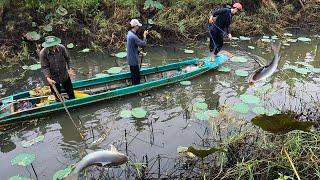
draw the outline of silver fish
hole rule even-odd
[[[77,180],[79,175],[81,171],[88,167],[95,165],[102,166],[116,166],[121,165],[127,162],[128,161],[128,157],[124,154],[118,151],[117,151],[115,147],[111,145],[111,150],[102,150],[90,153],[83,158],[80,162],[78,162],[73,171],[70,175],[65,178],[67,180]]]
[[[249,84],[255,83],[255,82],[263,80],[273,75],[277,68],[279,61],[281,57],[279,53],[281,47],[281,43],[280,42],[277,46],[274,44],[271,45],[274,55],[273,59],[270,64],[262,67],[254,71],[249,77]]]

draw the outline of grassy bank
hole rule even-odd
[[[145,24],[148,18],[153,20],[148,24],[151,24],[151,31],[150,35],[151,43],[170,42],[178,40],[183,41],[192,41],[203,38],[207,36],[207,27],[206,23],[211,9],[220,7],[226,3],[232,3],[231,0],[210,1],[200,0],[175,0],[171,1],[133,0],[64,0],[56,1],[34,0],[14,1],[16,0],[0,0],[0,28],[1,32],[0,39],[1,43],[0,50],[0,57],[2,66],[23,61],[32,58],[37,59],[37,54],[44,37],[48,35],[55,35],[61,37],[64,44],[73,43],[77,45],[79,50],[87,47],[93,50],[107,50],[111,51],[115,49],[124,48],[128,21],[132,18],[140,18]],[[310,0],[301,5],[298,0],[292,2],[265,0],[242,0],[246,11],[241,16],[235,17],[232,27],[232,33],[235,35],[240,35],[250,36],[262,34],[282,34],[288,27],[294,27],[315,29],[320,25],[319,18],[320,6],[316,1]],[[31,40],[27,33],[34,31],[42,37],[36,40]]]

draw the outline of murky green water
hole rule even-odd
[[[86,141],[82,141],[67,115],[63,112],[53,114],[38,121],[15,126],[13,129],[0,132],[1,143],[0,148],[0,169],[1,179],[7,179],[11,176],[18,175],[35,178],[30,167],[11,166],[11,159],[20,153],[24,152],[36,154],[36,160],[32,163],[40,179],[51,179],[54,173],[70,164],[78,162],[85,154],[86,149],[96,150],[109,148],[109,144],[114,144],[120,151],[128,153],[130,159],[129,165],[137,162],[141,162],[146,154],[150,163],[157,162],[156,158],[159,154],[161,158],[161,174],[173,173],[178,146],[202,145],[199,135],[212,133],[210,122],[195,120],[192,106],[199,98],[204,99],[210,109],[224,108],[225,112],[236,118],[244,118],[249,121],[258,115],[251,110],[256,106],[262,107],[268,110],[276,110],[281,112],[292,111],[299,115],[300,120],[312,120],[319,115],[317,106],[319,101],[320,79],[318,73],[299,74],[291,70],[282,70],[285,63],[293,64],[297,61],[307,61],[315,67],[320,67],[320,52],[317,47],[320,41],[314,37],[310,43],[297,42],[282,48],[281,52],[282,56],[279,66],[279,71],[273,75],[271,80],[265,83],[270,89],[265,92],[259,93],[260,85],[248,87],[247,78],[235,75],[235,70],[242,69],[251,72],[260,66],[252,58],[250,53],[263,57],[269,62],[274,55],[263,48],[249,49],[248,45],[254,45],[254,41],[246,42],[238,42],[239,47],[233,47],[227,44],[226,49],[238,54],[244,54],[237,50],[248,51],[249,62],[243,63],[237,63],[229,62],[225,64],[232,69],[228,74],[216,71],[212,71],[191,80],[192,86],[184,86],[176,84],[152,90],[147,92],[114,99],[80,108],[71,111],[72,116],[76,119],[81,119],[87,131]],[[185,58],[200,57],[207,53],[207,46],[204,42],[189,46],[188,48],[195,50],[195,54],[188,55],[183,52],[186,46],[176,44],[169,47],[147,47],[148,54],[144,61],[152,66],[174,62]],[[125,64],[125,60],[119,60],[106,54],[87,54],[72,52],[74,65],[79,69],[77,79],[89,78],[111,67]],[[1,81],[1,96],[12,94],[40,85],[44,85],[44,79],[40,71],[27,71],[21,79],[12,84],[2,81],[12,76],[16,77],[24,71],[18,67],[0,73]],[[259,97],[262,102],[258,105],[249,104],[249,111],[243,114],[234,111],[231,106],[242,101],[238,98],[243,93],[254,94]],[[133,118],[127,119],[120,118],[118,114],[122,110],[143,106],[148,112],[147,118],[138,120]],[[113,171],[109,170],[103,171],[111,177],[123,177],[127,175],[131,179],[133,174],[129,169],[124,167]],[[29,140],[40,135],[45,135],[44,141],[27,148],[22,147],[21,142],[25,140]],[[150,168],[157,178],[158,164]],[[107,137],[99,143],[92,143],[103,136]]]

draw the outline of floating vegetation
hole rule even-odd
[[[22,141],[21,143],[23,147],[29,147],[39,142],[43,141],[45,137],[43,136],[45,135],[41,135],[37,137],[28,141]]]
[[[309,38],[303,37],[299,37],[298,40],[304,42],[311,42],[311,39]]]
[[[68,49],[70,49],[74,48],[74,44],[73,43],[69,43],[67,46]]]
[[[16,165],[27,166],[31,164],[35,159],[36,158],[35,154],[23,153],[21,153],[19,154],[11,160],[11,165]]]
[[[253,46],[248,46],[249,49],[254,50],[256,48]]]
[[[260,102],[260,98],[256,97],[258,96],[244,94],[240,96],[240,98],[244,103],[251,104],[259,104]]]
[[[60,5],[58,9],[57,7],[56,13],[62,16],[64,16],[68,14],[68,11],[63,7],[61,6]]]
[[[260,115],[266,114],[266,110],[267,111],[264,107],[254,107],[252,110],[255,114]]]
[[[271,42],[271,39],[261,39],[262,42],[269,43]]]
[[[84,49],[79,52],[86,53],[90,52],[90,49],[88,48],[86,48]]]
[[[310,72],[311,72],[309,69],[305,68],[297,68],[293,70],[296,70],[294,71],[300,74],[306,75]]]
[[[284,33],[284,36],[292,37],[293,35],[294,34],[288,33]]]
[[[46,25],[42,28],[47,32],[52,32],[53,31],[53,27],[49,24],[47,25]]]
[[[136,108],[132,109],[131,113],[133,117],[138,118],[145,118],[147,114],[147,111],[141,107]]]
[[[32,70],[33,71],[41,69],[41,64],[35,64],[28,66],[26,65],[22,66],[22,69],[27,70]]]
[[[285,40],[288,42],[294,43],[298,41],[297,39],[293,39],[289,38]]]
[[[231,70],[229,67],[225,66],[219,66],[218,71],[221,72],[230,72]]]
[[[207,110],[208,109],[208,105],[204,102],[199,102],[199,101],[193,104],[193,110],[196,111]]]
[[[192,50],[185,49],[184,52],[187,54],[193,54],[195,52]]]
[[[132,116],[131,110],[124,110],[120,112],[119,116],[123,118],[131,118]]]
[[[249,112],[249,106],[247,104],[243,103],[235,103],[232,108],[234,111],[245,114]]]
[[[261,38],[266,39],[270,39],[270,36],[264,36]]]
[[[294,130],[301,130],[306,132],[310,131],[311,127],[316,123],[312,122],[302,122],[298,121],[292,116],[288,114],[279,114],[271,116],[264,115],[256,117],[251,120],[253,124],[258,126],[264,130],[273,133],[280,134],[284,134]]]
[[[190,152],[199,158],[203,159],[204,158],[214,153],[221,152],[228,152],[225,149],[212,147],[213,148],[207,149],[197,149],[191,146],[189,146],[187,151]]]
[[[237,62],[244,63],[248,61],[248,59],[242,56],[233,56],[230,60],[233,62]]]
[[[247,71],[243,70],[236,70],[235,73],[237,76],[243,77],[247,77],[249,74]]]
[[[217,117],[219,114],[220,113],[216,110],[208,110],[204,111],[197,111],[195,114],[195,118],[202,121],[206,121],[210,119],[211,118]]]
[[[117,74],[121,72],[122,70],[122,68],[120,67],[113,67],[109,69],[106,71],[110,74]]]
[[[125,58],[127,56],[127,52],[120,52],[116,54],[115,53],[115,57],[120,58]]]
[[[240,36],[239,39],[243,41],[248,41],[252,39],[250,37]]]
[[[67,168],[60,170],[55,173],[53,177],[53,180],[61,180],[67,177],[72,171],[72,170],[71,166],[68,166]]]
[[[26,35],[26,38],[31,41],[36,41],[40,39],[41,37],[41,35],[35,31],[30,31],[32,32],[28,32]]]
[[[180,84],[186,86],[187,86],[191,85],[191,81],[181,81]]]
[[[18,176],[12,176],[8,179],[11,180],[32,180],[30,178]]]
[[[279,38],[275,35],[270,37],[272,38],[270,39],[276,40]]]

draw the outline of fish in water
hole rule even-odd
[[[280,43],[277,45],[273,44],[271,45],[274,55],[273,59],[270,64],[262,67],[254,71],[249,77],[249,84],[252,84],[258,81],[264,80],[265,79],[273,75],[273,74],[276,70],[280,59],[281,57],[279,53],[281,47],[281,43]]]
[[[118,166],[123,164],[127,162],[128,161],[128,157],[124,154],[118,151],[115,147],[111,145],[111,150],[103,150],[97,151],[90,153],[83,158],[79,163],[77,163],[73,171],[70,175],[66,177],[66,180],[77,180],[79,175],[81,171],[88,167],[95,165],[102,166],[102,167],[109,166]]]

